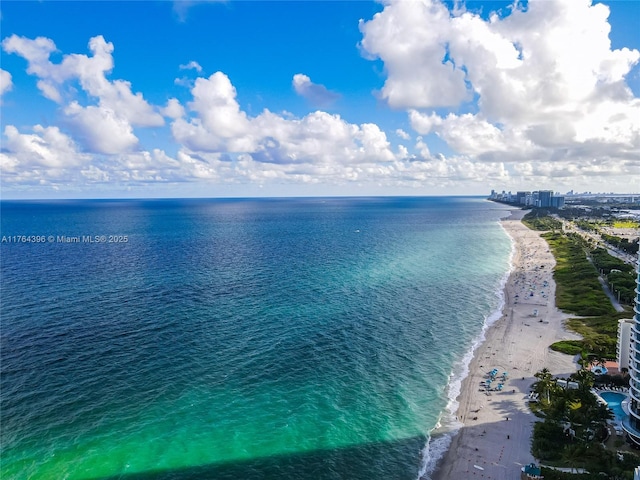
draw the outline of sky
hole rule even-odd
[[[640,184],[640,1],[531,0],[527,2],[411,0],[357,1],[21,1],[3,0],[0,8],[0,185],[2,198],[102,198],[421,195],[488,195],[491,190],[545,190],[638,193]]]

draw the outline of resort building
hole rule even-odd
[[[628,415],[624,420],[622,425],[630,440],[640,447],[640,253],[639,251],[636,267],[636,281],[633,323],[631,327],[629,347],[630,347],[630,360],[629,365],[630,381],[628,411]]]
[[[630,365],[631,343],[631,335],[632,327],[634,323],[634,319],[620,319],[618,328],[617,351],[617,361],[620,372],[624,369],[628,370]]]

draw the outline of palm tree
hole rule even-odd
[[[590,371],[586,369],[582,369],[571,375],[578,383],[580,394],[584,394],[589,393],[595,382],[595,375]]]
[[[534,386],[535,392],[542,398],[546,397],[546,401],[548,405],[550,402],[550,395],[552,391],[557,391],[558,387],[556,380],[546,367],[534,375],[538,380]]]

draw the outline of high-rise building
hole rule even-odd
[[[563,196],[559,196],[553,195],[551,198],[551,206],[555,208],[563,208],[565,203],[565,197]]]
[[[545,190],[540,190],[538,193],[538,197],[539,205],[536,205],[544,208],[548,207],[552,206],[551,200],[553,196],[553,191]]]
[[[636,267],[636,281],[633,323],[631,327],[630,342],[630,358],[629,365],[630,381],[628,411],[629,415],[623,420],[623,428],[631,441],[640,447],[640,253],[639,251]]]
[[[531,194],[531,192],[527,191],[517,191],[516,196],[516,202],[519,204],[525,205],[527,196]]]
[[[618,322],[618,336],[616,348],[617,350],[617,360],[620,370],[624,369],[628,370],[629,369],[631,354],[631,338],[632,328],[634,324],[634,319],[620,319]]]

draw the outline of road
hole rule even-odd
[[[563,231],[567,233],[571,232],[576,233],[587,239],[592,240],[598,247],[605,248],[611,256],[613,256],[623,261],[628,264],[635,266],[637,260],[637,256],[628,254],[615,248],[603,241],[600,235],[577,228],[570,222],[560,218],[556,217],[563,222]]]
[[[621,312],[625,311],[624,307],[620,304],[609,288],[609,287],[606,282],[602,276],[599,276],[598,279],[600,282],[605,293],[609,298],[613,306],[617,312]]]

